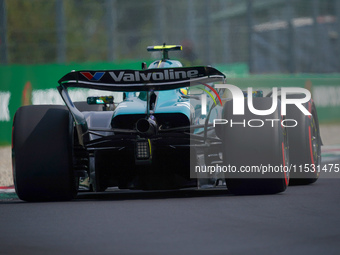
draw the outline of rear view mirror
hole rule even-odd
[[[91,105],[98,104],[102,104],[104,105],[109,104],[113,104],[114,102],[114,97],[112,96],[101,96],[99,97],[88,97],[87,100],[87,104]]]

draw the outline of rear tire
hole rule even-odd
[[[272,114],[264,116],[255,115],[249,111],[247,104],[245,103],[245,115],[233,115],[233,101],[229,101],[224,105],[223,112],[223,118],[230,122],[224,127],[222,135],[223,147],[223,157],[224,165],[234,167],[239,172],[228,172],[226,175],[226,184],[229,191],[234,194],[246,195],[263,194],[273,194],[282,192],[286,189],[289,179],[289,172],[283,171],[283,166],[288,166],[288,140],[286,134],[285,128],[280,125],[281,118],[280,107]],[[254,107],[259,110],[269,109],[272,104],[272,98],[253,98]],[[241,173],[242,168],[255,169],[256,166],[260,169],[265,166],[271,166],[277,169],[281,169],[280,171],[272,173],[264,173],[245,172]],[[249,121],[254,119],[257,121],[251,121],[250,125],[260,125],[263,121],[264,125],[260,127],[249,127]],[[245,124],[237,124],[231,127],[231,121]],[[269,119],[276,119],[279,121],[266,121]]]
[[[48,201],[71,200],[76,196],[77,192],[76,181],[73,170],[73,123],[69,113],[65,106],[36,105],[20,107],[15,115],[13,123],[13,137],[12,142],[13,148],[12,156],[14,180],[16,192],[20,199],[27,201]]]

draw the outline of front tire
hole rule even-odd
[[[321,161],[321,145],[322,145],[317,115],[316,108],[312,100],[304,104],[304,107],[310,111],[312,115],[308,116],[304,115],[295,105],[287,105],[287,119],[293,119],[297,121],[297,126],[287,128],[290,147],[289,158],[290,156],[290,163],[295,170],[291,172],[291,178],[290,185],[307,185],[316,182],[319,176],[318,168],[319,168]],[[302,96],[298,94],[289,95],[289,98],[299,98]]]
[[[14,181],[17,194],[20,199],[27,201],[48,201],[71,200],[76,196],[77,192],[76,181],[73,170],[73,123],[68,111],[65,106],[39,105],[33,105],[19,108],[15,115],[13,123],[12,156]]]

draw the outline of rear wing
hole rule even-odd
[[[219,71],[211,67],[200,66],[200,67],[175,68],[138,70],[114,70],[92,71],[73,71],[67,74],[58,81],[60,85],[57,88],[62,98],[70,112],[75,122],[78,135],[79,144],[83,145],[89,141],[89,131],[84,114],[77,109],[73,103],[68,93],[67,88],[72,87],[84,88],[109,91],[134,92],[140,91],[165,90],[169,90],[214,82],[220,82],[225,83],[225,75]]]
[[[214,68],[203,66],[197,67],[187,67],[167,68],[163,68],[140,70],[120,70],[84,71],[73,71],[67,74],[58,81],[61,86],[65,88],[70,87],[90,88],[92,89],[112,91],[130,92],[137,91],[165,90],[169,90],[212,82],[225,82],[225,75]]]

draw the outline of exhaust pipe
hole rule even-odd
[[[143,135],[148,136],[155,135],[157,132],[157,124],[151,117],[147,119],[144,119],[146,118],[140,119],[136,122],[136,128],[137,132],[138,132]]]

